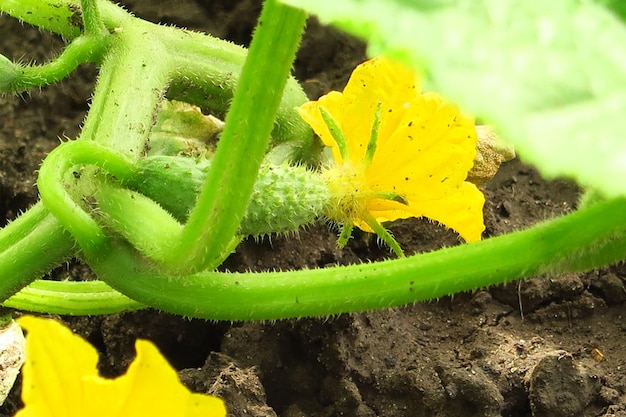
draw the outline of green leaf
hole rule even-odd
[[[548,177],[565,176],[574,178],[581,184],[596,188],[608,196],[626,195],[626,116],[626,28],[614,14],[597,3],[575,0],[412,0],[283,0],[289,4],[317,14],[322,22],[333,24],[369,41],[369,55],[386,54],[403,60],[424,72],[426,87],[440,92],[457,101],[474,114],[499,127],[504,137],[515,145],[519,154],[525,161],[533,163]]]
[[[622,0],[596,0],[597,3],[603,5],[609,9],[618,16],[619,16],[622,21],[626,21],[626,3]]]

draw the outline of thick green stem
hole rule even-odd
[[[171,312],[196,317],[230,320],[265,319],[323,315],[401,305],[505,282],[512,279],[553,272],[585,270],[609,264],[626,258],[626,239],[624,217],[626,201],[615,200],[538,225],[530,229],[476,243],[441,250],[398,260],[320,270],[273,273],[239,274],[208,273],[170,280],[154,275],[150,263],[142,260],[122,243],[109,241],[108,246],[113,249],[108,259],[93,263],[101,276],[111,278],[113,285],[148,304]],[[140,308],[141,304],[128,301],[126,297],[112,291],[105,284],[53,282],[37,283],[33,288],[17,294],[5,305],[25,310],[63,314],[104,314]],[[594,227],[584,227],[592,223]]]
[[[223,40],[211,38],[197,33],[185,33],[173,28],[168,28],[160,33],[171,49],[173,70],[171,83],[167,94],[168,98],[178,99],[192,103],[217,114],[225,114],[232,100],[233,94],[239,82],[243,65],[247,55],[246,49]],[[276,115],[276,122],[272,131],[272,140],[277,142],[294,141],[300,145],[304,142],[313,142],[313,134],[310,127],[297,113],[296,108],[307,101],[306,95],[295,78],[289,77],[284,88],[282,99]]]
[[[39,28],[52,31],[68,39],[72,39],[80,35],[82,31],[82,20],[80,16],[80,11],[75,2],[67,0],[0,0],[0,11]]]
[[[102,37],[107,36],[108,32],[102,20],[101,19],[98,7],[98,0],[81,0],[82,17],[83,21],[84,31],[85,34],[97,37]]]
[[[71,257],[77,249],[74,241],[54,217],[50,215],[43,205],[39,203],[3,229],[0,238],[0,277],[0,297],[4,299],[11,295]]]
[[[84,29],[81,11],[76,0],[0,0],[0,11],[41,29],[48,30],[71,40],[81,35]],[[127,24],[132,18],[130,14],[117,5],[107,0],[97,0],[96,2],[101,19],[107,29],[113,29]]]
[[[249,53],[230,109],[225,120],[226,124],[204,187],[185,227],[181,239],[170,249],[167,262],[169,269],[185,273],[216,267],[208,262],[224,251],[238,228],[245,211],[257,173],[266,149],[283,92],[301,36],[306,17],[301,11],[280,5],[274,0],[267,0],[251,44]]]
[[[139,27],[125,29],[112,37],[111,44],[108,54],[101,67],[93,101],[79,139],[94,140],[101,144],[115,149],[135,159],[140,157],[145,148],[152,125],[156,116],[158,105],[165,92],[169,68],[164,61],[168,55],[164,45],[157,41],[146,41],[146,38],[152,38],[152,33],[142,33]]]
[[[73,199],[66,186],[65,179],[71,168],[76,165],[85,164],[91,164],[104,169],[109,173],[116,176],[121,181],[134,175],[134,167],[128,159],[113,151],[90,141],[74,141],[65,143],[52,150],[40,168],[38,183],[42,201],[46,207],[72,235],[80,247],[82,251],[91,256],[96,256],[100,251],[100,247],[106,240],[106,233],[84,208]],[[84,176],[97,175],[91,171],[81,174]],[[87,179],[88,185],[93,186],[94,179]]]
[[[48,213],[45,209],[43,210],[43,205],[39,203],[21,215],[15,220],[7,224],[4,228],[0,229],[0,255],[6,251],[12,246],[17,244],[29,234],[44,220]]]
[[[229,274],[209,272],[174,279],[160,274],[123,241],[110,240],[106,246],[107,256],[88,261],[98,276],[114,288],[144,304],[182,315],[219,320],[256,320],[325,315],[403,305],[544,273],[566,270],[589,269],[626,258],[626,199],[605,202],[534,227],[530,229],[478,242],[405,258],[376,263],[291,272],[273,272],[254,274]]]
[[[124,32],[135,31],[137,43],[147,51],[153,47],[146,39],[155,36],[162,45],[166,45],[167,55],[151,56],[148,62],[160,62],[164,56],[169,57],[167,64],[170,68],[171,83],[169,87],[168,97],[189,102],[216,113],[225,113],[235,90],[247,53],[246,49],[229,42],[203,34],[171,27],[156,25],[134,18],[121,8],[108,1],[98,0],[97,4],[100,17],[106,28],[118,37]],[[48,0],[24,1],[0,0],[0,10],[27,22],[62,35],[71,40],[81,35],[82,26],[81,15],[74,0]],[[314,141],[311,129],[296,113],[295,108],[308,100],[295,78],[290,77],[285,88],[283,99],[276,115],[276,123],[272,136],[275,141],[296,141],[301,148],[299,156],[305,159],[318,142]],[[49,64],[50,68],[38,67],[46,76],[25,76],[21,84],[13,85],[19,74],[14,74],[20,67],[0,63],[0,69],[7,68],[3,71],[9,75],[0,74],[0,90],[5,91],[15,91],[44,84],[46,79],[54,82],[67,74],[70,62],[77,61],[84,62],[94,60],[81,55],[78,59],[69,51],[64,53],[69,59],[57,59]],[[52,66],[63,66],[65,72],[61,72]],[[118,71],[121,76],[128,75],[122,71]],[[143,79],[140,73],[138,80]]]

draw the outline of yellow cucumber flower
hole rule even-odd
[[[402,250],[380,223],[410,217],[427,217],[455,230],[467,241],[478,241],[484,228],[482,212],[485,197],[474,184],[465,181],[476,154],[477,136],[473,119],[461,113],[456,105],[447,102],[435,93],[421,93],[416,74],[408,68],[384,58],[375,58],[360,65],[354,70],[343,93],[333,91],[316,101],[307,102],[299,108],[300,115],[332,151],[334,161],[322,171],[333,195],[325,216],[343,226],[339,244],[346,244],[353,224],[365,231],[377,233],[398,255],[402,255]]]
[[[146,416],[191,417],[226,417],[226,410],[222,400],[206,395],[191,392],[181,384],[176,373],[151,342],[143,340],[136,341],[137,358],[130,365],[126,374],[114,379],[100,377],[97,369],[98,353],[91,345],[57,321],[30,316],[18,318],[18,323],[28,331],[26,338],[26,361],[23,367],[23,378],[22,397],[25,407],[17,412],[16,417],[142,417]]]

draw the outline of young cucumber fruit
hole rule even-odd
[[[276,165],[270,162],[264,162],[261,167],[244,217],[240,227],[239,233],[244,236],[250,235],[257,236],[274,233],[285,233],[298,230],[301,226],[313,223],[325,210],[330,199],[329,189],[318,173],[302,166],[294,166],[286,164]],[[203,158],[194,159],[189,157],[160,155],[144,158],[138,162],[138,175],[125,185],[154,200],[181,222],[185,221],[196,200],[210,166],[210,160]]]

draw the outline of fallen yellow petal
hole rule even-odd
[[[26,339],[26,360],[23,370],[23,400],[26,406],[17,412],[16,417],[123,417],[165,416],[184,417],[198,416],[213,417],[226,417],[226,411],[223,401],[214,397],[191,392],[180,383],[176,373],[151,342],[140,340],[136,342],[137,356],[124,376],[114,379],[105,379],[98,375],[97,368],[98,354],[91,345],[57,321],[31,316],[24,316],[17,320],[28,332]]]
[[[17,413],[16,417],[31,416],[75,416],[82,415],[82,405],[85,401],[84,394],[84,378],[98,376],[97,369],[98,356],[97,351],[89,344],[60,323],[54,320],[40,318],[33,316],[23,316],[16,321],[29,332],[26,337],[26,359],[22,371],[23,377],[22,398],[27,407]]]

